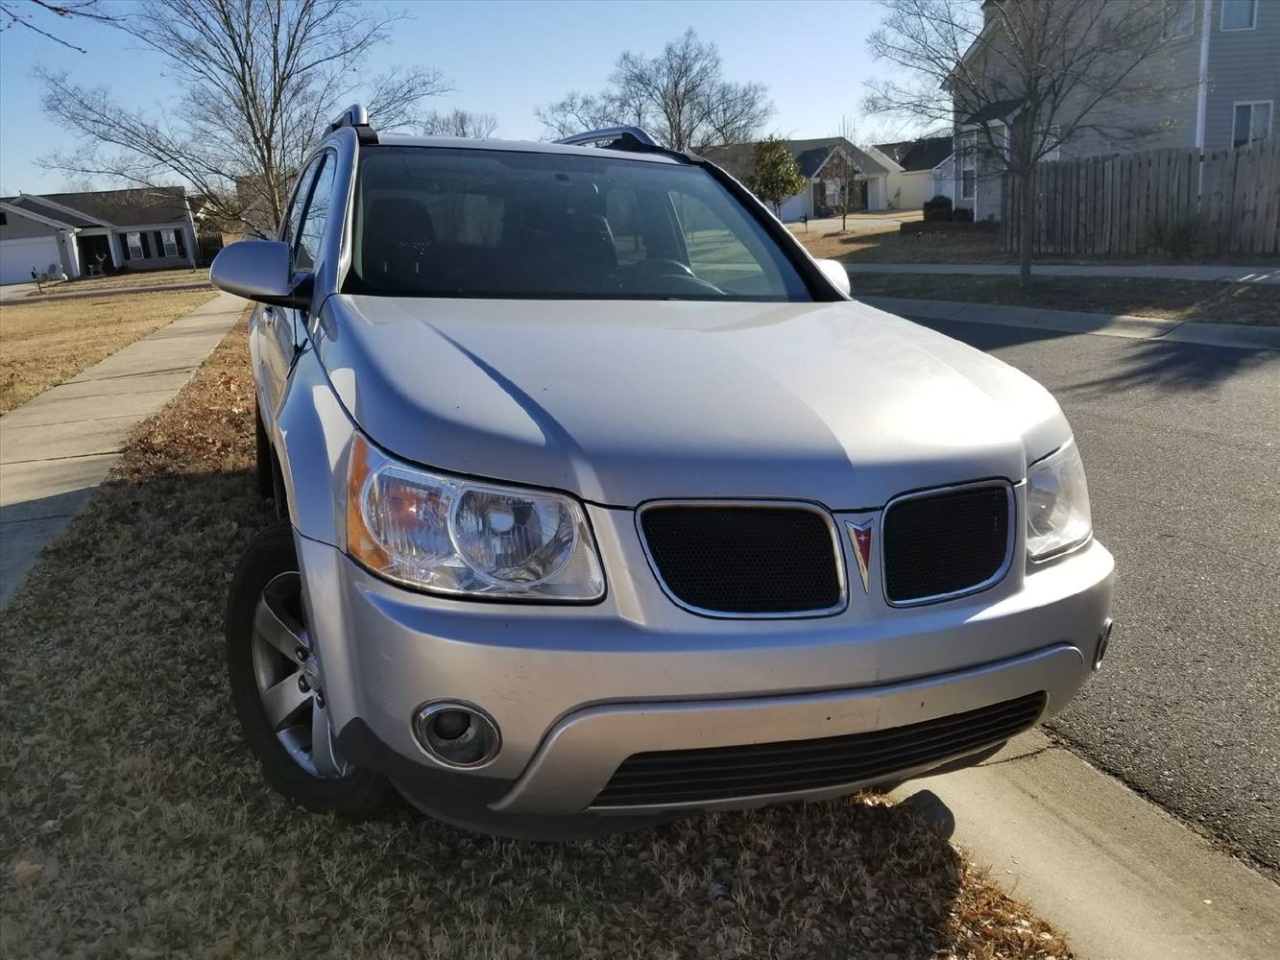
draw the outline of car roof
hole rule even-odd
[[[439,136],[417,136],[392,133],[388,134],[378,133],[378,145],[441,148],[552,154],[600,157],[603,148],[591,146],[576,146],[547,142],[495,139],[481,139]],[[682,165],[682,161],[674,154],[663,152],[648,152],[621,150],[606,150],[611,158],[644,162]]]

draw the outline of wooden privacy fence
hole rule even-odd
[[[1280,253],[1280,140],[1270,139],[1246,147],[1203,153],[1194,149],[1161,149],[1111,157],[1100,157],[1040,164],[1033,175],[1034,230],[1032,251],[1037,254],[1100,255]],[[1006,173],[1002,183],[1002,243],[1006,251],[1018,250],[1019,191],[1016,176]]]

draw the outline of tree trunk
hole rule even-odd
[[[1022,289],[1030,288],[1032,277],[1032,246],[1034,231],[1033,186],[1033,170],[1018,173],[1019,210],[1018,214],[1019,284]]]

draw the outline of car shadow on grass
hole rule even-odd
[[[925,815],[872,797],[691,817],[653,829],[576,843],[538,844],[472,835],[404,811],[378,822],[352,824],[305,813],[265,788],[233,721],[222,655],[222,616],[227,584],[240,552],[270,516],[247,470],[179,473],[143,470],[137,480],[112,480],[97,491],[0,618],[0,695],[5,721],[0,727],[0,841],[12,880],[3,888],[8,947],[16,956],[39,953],[109,955],[540,957],[928,957],[966,942],[966,918],[981,914],[992,888],[969,877],[959,856]]]

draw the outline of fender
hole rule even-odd
[[[345,550],[345,493],[349,454],[354,426],[335,394],[312,344],[308,343],[298,356],[281,402],[278,416],[271,432],[277,460],[283,478],[289,517],[298,535]]]

